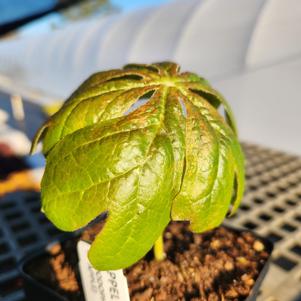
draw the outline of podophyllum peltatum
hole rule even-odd
[[[33,144],[33,149],[39,140],[43,137],[43,152],[46,158],[46,167],[41,186],[43,210],[49,219],[59,228],[66,231],[73,231],[85,226],[103,212],[109,213],[104,227],[93,242],[89,252],[89,259],[95,268],[103,270],[113,270],[130,266],[146,254],[155,245],[157,259],[163,258],[162,233],[170,220],[186,220],[191,222],[191,231],[200,232],[211,229],[219,225],[229,211],[233,213],[237,209],[244,190],[244,159],[237,137],[235,125],[229,105],[219,93],[210,86],[206,80],[193,73],[186,72],[181,73],[177,64],[169,62],[147,65],[127,65],[123,69],[100,72],[91,76],[72,94],[59,111],[44,124],[37,134]],[[219,114],[221,106],[225,112],[224,117]]]

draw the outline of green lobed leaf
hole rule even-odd
[[[180,73],[179,66],[169,62],[148,65],[126,65],[124,69],[101,72],[93,75],[76,90],[57,113],[51,117],[38,133],[33,143],[33,148],[41,137],[43,141],[43,149],[46,159],[46,166],[41,185],[43,211],[56,226],[66,231],[72,231],[83,227],[104,212],[108,212],[108,217],[102,231],[98,234],[89,251],[89,258],[94,267],[101,270],[125,268],[136,262],[149,251],[170,220],[190,220],[192,231],[200,232],[214,228],[220,224],[230,209],[233,214],[237,208],[244,191],[244,159],[237,137],[235,124],[230,107],[220,94],[210,87],[206,80],[193,73]],[[225,118],[221,117],[217,110],[221,105],[225,108]]]

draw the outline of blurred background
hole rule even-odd
[[[299,114],[301,110],[301,104],[299,100],[301,38],[301,8],[299,0],[243,0],[202,0],[170,1],[162,0],[134,1],[108,0],[70,1],[0,0],[0,31],[2,39],[0,45],[0,88],[4,91],[20,95],[39,104],[49,104],[56,101],[62,101],[88,76],[93,72],[110,68],[117,68],[129,62],[152,62],[166,60],[174,60],[181,64],[183,70],[198,72],[211,81],[213,85],[223,93],[234,109],[242,139],[258,143],[297,154],[301,154],[301,139],[297,139],[300,129]],[[10,31],[23,24],[18,30]]]
[[[71,93],[79,84],[93,72],[120,67],[129,62],[150,63],[165,60],[177,61],[182,67],[182,71],[193,71],[208,79],[216,89],[222,92],[232,107],[237,120],[240,138],[243,142],[247,160],[247,189],[245,199],[238,215],[229,223],[252,229],[266,236],[276,243],[273,264],[258,299],[262,301],[300,301],[301,275],[301,163],[301,151],[301,0],[101,0],[0,0],[0,167],[1,171],[0,194],[3,198],[3,211],[0,204],[0,221],[4,230],[3,241],[9,251],[1,253],[1,231],[0,236],[0,297],[6,301],[23,300],[22,283],[15,268],[15,262],[39,243],[46,243],[57,232],[45,221],[45,231],[38,234],[30,227],[27,234],[12,232],[10,222],[15,226],[16,220],[7,218],[6,207],[13,212],[20,205],[23,209],[22,196],[18,191],[34,191],[34,199],[39,200],[38,183],[44,164],[43,158],[39,153],[32,157],[27,156],[34,133],[41,124]],[[35,219],[43,221],[36,203],[26,214],[29,226],[36,225]],[[9,200],[5,195],[12,193],[16,199],[16,208],[5,205]],[[37,238],[23,248],[18,239],[32,236]],[[7,242],[4,237],[15,237]]]

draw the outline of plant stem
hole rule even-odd
[[[164,260],[166,256],[166,255],[164,251],[164,246],[163,237],[161,234],[155,243],[154,246],[154,255],[156,260],[159,261]]]

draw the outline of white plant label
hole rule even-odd
[[[84,241],[80,240],[77,245],[77,249],[79,260],[79,267],[85,298],[86,301],[130,301],[128,289],[127,280],[124,275],[122,270],[106,271],[98,271],[93,268],[90,263],[87,256],[90,244]]]

